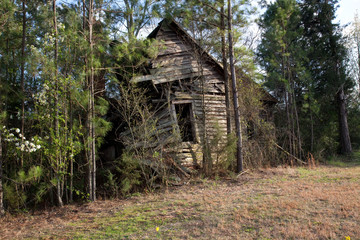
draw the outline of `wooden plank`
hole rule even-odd
[[[163,67],[155,69],[151,69],[150,71],[152,75],[159,75],[165,73],[172,72],[180,70],[184,70],[191,69],[195,72],[199,71],[198,65],[196,64],[181,64],[183,65],[178,65],[167,67]]]
[[[187,53],[191,54],[192,49],[191,48],[176,46],[177,47],[173,46],[175,47],[168,47],[163,51],[160,52],[159,55],[167,55],[175,53]]]
[[[226,126],[226,119],[218,119],[210,118],[206,118],[206,124],[210,124],[209,127],[215,127],[216,125],[217,123],[219,127],[224,126]]]
[[[211,112],[209,111],[216,112],[226,112],[225,105],[226,104],[221,104],[213,105],[207,104],[205,103],[204,107],[202,103],[197,103],[195,104],[195,108],[197,111],[201,111],[201,114],[204,108],[205,112]]]
[[[221,108],[213,109],[205,108],[204,111],[205,109],[205,114],[206,116],[210,115],[219,116],[225,116],[226,114],[226,113],[225,109]],[[193,109],[195,109],[194,113],[198,116],[203,116],[203,111],[202,107],[197,106]]]
[[[178,157],[183,158],[192,158],[192,154],[190,153],[179,153],[175,155]]]
[[[165,99],[152,99],[151,101],[154,103],[164,103],[168,101]]]
[[[188,93],[180,92],[174,92],[175,96],[181,98],[189,98],[194,99],[194,101],[202,103],[203,95],[201,94]],[[211,95],[205,94],[204,96],[205,100],[223,101],[225,101],[225,96],[223,95]]]
[[[157,75],[147,75],[135,77],[131,79],[131,82],[138,83],[140,82],[152,80],[155,85],[161,83],[167,82],[184,79],[198,76],[201,74],[200,73],[192,69],[185,69],[183,70],[179,70],[168,73],[165,73]]]
[[[165,124],[169,122],[172,122],[173,120],[170,116],[169,114],[169,116],[158,121],[157,125],[159,126]]]
[[[156,114],[155,115],[156,118],[161,119],[165,117],[170,117],[170,111],[166,106],[166,108],[162,110]]]
[[[193,96],[191,94],[187,93],[179,92],[175,92],[174,95],[175,95],[175,99],[183,99],[194,100]]]
[[[197,99],[195,100],[197,104],[198,103],[202,103],[203,101],[209,104],[213,104],[216,105],[220,103],[224,103],[225,101],[225,97],[222,95],[220,95],[220,97],[221,98],[209,98],[211,97],[207,98],[205,96],[204,100],[202,99]],[[218,94],[213,96],[219,96]]]
[[[160,78],[164,78],[168,77],[169,73],[171,75],[177,75],[191,73],[197,73],[196,77],[197,76],[207,74],[208,71],[204,70],[203,71],[198,67],[199,65],[195,63],[190,63],[192,64],[184,64],[176,66],[167,67],[155,69],[152,69],[151,72],[153,74],[147,75],[134,77],[131,81],[134,82],[141,82],[151,80],[156,80]],[[216,86],[205,83],[205,87],[204,87],[207,91],[211,91],[214,92],[214,91],[218,92],[220,91],[214,87]],[[196,81],[195,79],[195,85],[199,84],[202,85],[203,83],[199,81],[201,80]],[[198,90],[202,90],[202,89],[198,87]],[[161,74],[166,74],[166,76],[165,76]]]
[[[207,93],[222,93],[221,91],[212,87],[202,87],[204,88],[197,87],[193,87],[193,91],[194,90],[200,93],[204,91]]]
[[[173,53],[188,52],[192,52],[192,48],[186,45],[182,44],[163,44],[164,48],[159,54],[159,55],[163,55],[169,53],[169,52]]]
[[[223,108],[207,108],[203,109],[202,107],[197,106],[195,109],[194,113],[199,116],[202,116],[204,114],[203,112],[205,111],[205,115],[208,116],[214,115],[215,116],[225,116],[226,114],[226,112],[223,106]]]
[[[197,77],[198,75],[199,77],[200,73],[198,70],[198,68],[194,68],[188,67],[190,68],[183,68],[177,69],[173,68],[171,71],[171,68],[165,69],[163,71],[157,72],[153,75],[155,80],[157,79],[169,77],[169,75],[173,76],[186,74],[191,73],[197,73]],[[182,79],[184,79],[183,77]]]
[[[172,103],[175,104],[188,104],[193,102],[190,100],[173,100]]]
[[[209,137],[212,136],[214,136],[219,133],[218,132],[217,130],[213,128],[208,128],[210,129],[206,129],[206,132]],[[226,136],[226,128],[221,128],[219,129],[221,134],[223,135],[221,136]],[[203,132],[205,131],[202,130],[198,130],[200,131],[198,133],[201,138],[203,136]]]
[[[210,84],[223,84],[224,86],[224,82],[223,79],[217,78],[216,78],[212,76],[213,77],[206,78],[206,82]]]
[[[157,68],[164,67],[180,66],[183,65],[192,64],[192,61],[185,59],[181,57],[177,57],[179,58],[171,58],[173,59],[163,58],[162,60],[158,61],[152,63],[151,67],[155,69]]]
[[[174,44],[184,44],[184,42],[178,38],[167,38],[163,40],[163,44],[167,45]]]
[[[204,113],[207,114],[204,116],[208,117],[212,117],[216,119],[222,119],[226,118],[226,113],[225,111],[221,111],[217,112],[211,111],[213,112],[208,112]],[[198,117],[202,118],[203,116],[203,115],[202,111],[194,111],[195,115]]]
[[[226,119],[222,122],[217,121],[219,120],[213,121],[206,121],[206,128],[209,129],[215,129],[216,127],[216,126],[220,128],[221,129],[226,129]],[[202,126],[199,127],[203,128],[203,120],[202,122]]]
[[[195,151],[193,150],[188,148],[185,148],[180,150],[182,153],[198,153],[202,151],[200,150]]]
[[[191,78],[194,77],[199,76],[199,73],[190,73],[188,74],[179,75],[173,76],[167,76],[163,78],[157,79],[152,80],[155,85],[158,84],[159,84],[172,81],[179,80],[187,78]]]
[[[169,74],[176,75],[187,73],[195,72],[199,72],[199,70],[197,67],[193,67],[190,65],[181,65],[179,66],[163,68],[162,68],[151,70],[152,75],[156,76],[160,76],[165,77],[163,76],[168,76]]]
[[[219,101],[215,102],[217,103],[212,103],[209,101],[207,102],[195,102],[195,106],[198,107],[200,107],[202,110],[203,106],[207,111],[211,111],[213,108],[216,112],[217,111],[221,110],[226,111],[225,106],[225,102]]]
[[[205,69],[202,69],[200,65],[199,67],[199,71],[203,74],[201,75],[204,76],[212,74],[209,70]],[[194,82],[196,84],[202,84],[203,80],[202,82],[202,79],[200,79]],[[205,80],[204,82],[206,82]]]
[[[179,53],[175,53],[170,56],[168,55],[158,55],[158,56],[154,61],[162,60],[166,59],[181,58],[188,60],[194,60],[192,61],[196,60],[194,56],[190,53],[186,53],[180,52]]]
[[[172,121],[168,121],[166,122],[165,122],[160,125],[156,127],[156,130],[169,129],[168,126],[169,128],[170,126],[172,131],[172,128],[175,124],[177,124],[176,122]]]

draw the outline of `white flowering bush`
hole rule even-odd
[[[36,136],[31,138],[32,139],[28,139],[20,133],[20,129],[18,128],[12,128],[8,129],[4,126],[1,127],[1,132],[4,141],[15,147],[15,149],[19,151],[20,152],[25,152],[30,153],[35,152],[41,148],[41,137]]]
[[[20,162],[21,158],[21,168],[11,172],[7,172],[7,178],[13,181],[3,181],[4,199],[10,209],[19,209],[25,206],[27,199],[31,198],[35,198],[36,201],[40,201],[41,197],[46,193],[46,186],[44,183],[40,183],[44,171],[43,166],[38,165],[39,163],[32,160],[37,158],[39,156],[33,154],[44,148],[43,147],[42,137],[37,136],[31,137],[27,137],[22,134],[19,128],[8,128],[5,126],[0,125],[0,134],[6,150],[6,154],[7,158],[5,158],[3,163],[13,164],[12,162],[6,161],[15,159]]]

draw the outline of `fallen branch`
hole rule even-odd
[[[167,159],[170,160],[171,164],[178,170],[186,177],[188,178],[191,176],[187,173],[179,166],[178,165],[172,158]]]
[[[288,152],[276,143],[274,142],[273,142],[275,146],[279,148],[281,150],[288,155],[292,157],[299,162],[305,165],[307,164],[307,163],[296,157]]]
[[[243,171],[237,175],[237,178],[246,173],[250,170],[249,169],[245,171]]]

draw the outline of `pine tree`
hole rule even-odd
[[[347,37],[348,37],[348,46],[347,44],[348,52],[349,64],[348,68],[350,76],[356,84],[359,99],[360,97],[360,19],[358,14],[356,14],[352,23],[350,26],[350,32]]]
[[[4,71],[0,71],[0,92],[2,93],[0,97],[0,156],[0,217],[2,217],[5,213],[3,202],[4,197],[3,186],[3,147],[2,136],[5,114],[5,110],[3,107],[5,103],[7,92],[6,90],[8,82],[7,81],[8,75],[8,71],[6,70],[4,75]],[[9,0],[0,0],[0,35],[4,34],[4,33],[9,27],[9,21],[11,21],[15,7],[13,3]],[[7,62],[4,58],[8,57],[7,52],[6,45],[0,45],[0,68],[3,69],[8,69]]]
[[[242,142],[241,130],[240,117],[240,113],[238,103],[238,96],[237,85],[234,61],[234,54],[232,24],[232,13],[231,0],[228,0],[228,21],[229,55],[230,64],[231,78],[232,85],[233,99],[234,110],[235,122],[235,128],[237,140],[237,152],[236,156],[237,164],[236,172],[239,173],[243,170],[243,165]]]
[[[346,50],[339,25],[333,23],[335,16],[337,0],[305,0],[301,2],[302,21],[304,28],[304,36],[307,43],[307,53],[310,60],[307,67],[309,70],[314,83],[314,95],[318,103],[321,103],[320,108],[320,121],[318,130],[320,130],[318,138],[322,138],[323,133],[330,133],[335,130],[331,128],[331,123],[337,123],[338,127],[338,138],[340,142],[340,152],[344,154],[348,154],[352,152],[347,120],[346,103],[346,97],[353,84],[346,74],[345,62]]]
[[[298,104],[302,99],[301,90],[304,86],[304,82],[306,73],[303,68],[304,60],[304,54],[301,49],[302,28],[300,22],[300,13],[299,8],[295,0],[279,0],[269,5],[261,20],[260,26],[263,28],[262,40],[259,46],[259,52],[260,62],[267,72],[266,80],[266,84],[274,93],[278,98],[284,107],[283,112],[286,123],[282,120],[278,123],[280,128],[285,125],[284,134],[286,148],[291,156],[302,157],[302,145],[300,128],[299,108]]]

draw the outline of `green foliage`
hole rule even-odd
[[[127,42],[117,43],[119,42],[114,42],[111,50],[112,54],[115,58],[114,65],[117,70],[117,76],[120,82],[128,82],[136,75],[146,73],[146,69],[148,60],[153,58],[157,56],[159,50],[163,48],[162,44],[152,39],[148,39],[140,40],[136,39],[132,39]]]
[[[127,147],[121,156],[99,171],[104,178],[105,193],[111,197],[126,196],[142,188],[153,189],[160,184],[167,184],[170,178],[181,170],[164,149],[168,147],[178,148],[178,129],[173,125],[173,137],[165,137],[158,127],[159,122],[149,104],[148,92],[130,81],[133,77],[148,73],[148,60],[157,56],[160,50],[165,48],[164,43],[148,39],[136,39],[143,29],[159,16],[172,16],[181,21],[203,48],[220,60],[222,56],[220,38],[225,29],[221,29],[219,12],[226,2],[217,0],[195,1],[131,1],[118,7],[111,1],[95,1],[96,15],[93,27],[93,45],[89,40],[89,22],[87,18],[89,8],[81,6],[82,2],[65,4],[59,2],[56,15],[58,31],[55,35],[52,5],[44,1],[26,1],[24,11],[22,1],[0,0],[0,112],[4,190],[5,202],[10,210],[31,207],[37,204],[54,204],[54,198],[71,201],[71,195],[83,200],[89,197],[87,192],[89,188],[82,180],[88,177],[90,143],[95,140],[97,149],[101,148],[110,129],[117,129],[115,139]],[[279,100],[276,119],[278,140],[289,144],[289,134],[297,135],[303,152],[314,150],[316,158],[325,158],[327,154],[334,154],[339,143],[337,118],[334,95],[341,84],[349,96],[353,85],[342,64],[335,72],[336,63],[343,63],[345,52],[339,28],[330,21],[335,18],[336,0],[324,1],[303,0],[300,4],[294,0],[278,0],[269,5],[261,21],[261,25],[264,30],[263,40],[259,46],[260,63],[266,71],[266,85]],[[240,99],[243,117],[243,135],[250,133],[244,140],[245,167],[254,167],[279,163],[274,147],[275,133],[273,125],[259,117],[266,110],[261,101],[260,88],[246,85],[242,80]],[[254,12],[248,1],[237,1],[233,8],[236,46],[235,53],[238,64],[239,79],[258,79],[253,53],[241,43],[248,24],[248,16]],[[233,168],[236,138],[232,135],[226,136],[216,124],[214,137],[203,142],[204,152],[216,173],[224,173]],[[349,106],[349,122],[352,140],[360,147],[359,101],[354,98]],[[117,96],[118,101],[114,106],[122,120],[117,127],[108,122],[109,97]],[[291,122],[283,122],[287,118],[286,101],[290,102]],[[90,88],[90,75],[94,76],[95,90]],[[301,133],[285,126],[301,126]],[[95,125],[95,139],[90,134],[90,126]],[[108,95],[102,94],[104,85]],[[23,13],[26,21],[23,29]],[[95,102],[93,109],[91,102],[93,98]],[[100,163],[98,155],[95,160]]]
[[[341,86],[343,86],[347,95],[351,92],[352,82],[346,75],[345,68],[345,52],[344,43],[339,26],[331,22],[335,17],[336,5],[337,1],[319,1],[305,0],[298,2],[294,0],[279,0],[268,5],[266,11],[261,18],[260,25],[264,30],[261,43],[258,48],[259,63],[266,69],[265,84],[272,92],[279,101],[277,114],[275,119],[278,142],[291,153],[301,158],[305,156],[307,152],[312,152],[317,158],[327,154],[334,154],[338,149],[340,133],[339,129],[338,104],[335,97]]]
[[[24,170],[20,170],[18,173],[17,181],[22,184],[33,182],[38,182],[43,173],[43,171],[41,167],[39,166],[34,166],[30,168],[27,174],[26,173]]]
[[[106,182],[104,183],[104,187],[106,190],[106,194],[110,197],[117,197],[118,195],[119,188],[118,184],[119,184],[116,177],[115,176],[111,171],[107,169],[104,174],[105,174],[106,178]]]
[[[243,87],[238,89],[240,97],[239,100],[239,105],[241,106],[243,139],[243,146],[244,166],[247,168],[256,168],[281,164],[279,157],[275,148],[274,143],[276,141],[275,128],[273,121],[273,106],[264,104],[261,100],[267,97],[262,87],[254,82],[246,78],[239,85]]]
[[[27,172],[23,169],[17,172],[11,181],[8,181],[3,185],[4,189],[4,196],[5,204],[7,204],[9,209],[15,210],[24,208],[26,206],[26,202],[29,200],[38,202],[43,196],[48,189],[43,184],[39,184],[44,174],[43,170],[41,166],[31,166]]]
[[[146,187],[150,190],[152,190],[154,186],[155,181],[156,177],[151,175],[155,171],[159,171],[159,165],[155,162],[161,160],[159,158],[159,154],[155,152],[153,155],[153,159],[151,160],[151,156],[144,153],[140,155],[139,152],[129,151],[125,151],[118,159],[114,160],[113,165],[114,171],[107,170],[103,173],[106,177],[106,181],[104,185],[105,189],[104,190],[107,195],[111,197],[123,196],[123,197],[140,190]],[[160,172],[156,172],[157,176],[161,178],[159,175]]]
[[[123,196],[125,196],[131,192],[135,188],[140,185],[141,181],[141,177],[142,177],[140,168],[139,163],[134,155],[128,152],[124,152],[121,157],[121,160],[116,163],[118,163],[116,169],[121,175],[120,188],[120,190]]]
[[[333,23],[336,16],[337,1],[316,1],[304,0],[301,5],[302,24],[304,25],[304,49],[309,60],[305,66],[309,72],[309,97],[310,109],[316,117],[313,121],[315,126],[314,133],[316,140],[314,144],[314,151],[319,152],[323,151],[332,155],[339,147],[333,148],[332,143],[340,142],[340,131],[334,130],[339,128],[339,106],[336,99],[337,93],[342,85],[347,96],[351,94],[353,82],[347,75],[346,70],[346,51],[342,34],[339,25]],[[332,149],[322,147],[324,143]],[[309,136],[308,132],[305,136]]]
[[[234,133],[226,136],[226,133],[221,129],[219,124],[217,122],[214,126],[215,132],[209,142],[208,149],[210,157],[211,155],[211,160],[214,166],[210,172],[215,175],[222,174],[228,174],[229,171],[233,171],[235,169],[236,157],[235,159],[236,149],[236,137]]]
[[[8,207],[11,209],[19,209],[23,207],[26,201],[27,197],[25,192],[23,191],[18,191],[15,184],[4,184],[3,186],[4,194],[4,198],[5,204],[8,204]]]

